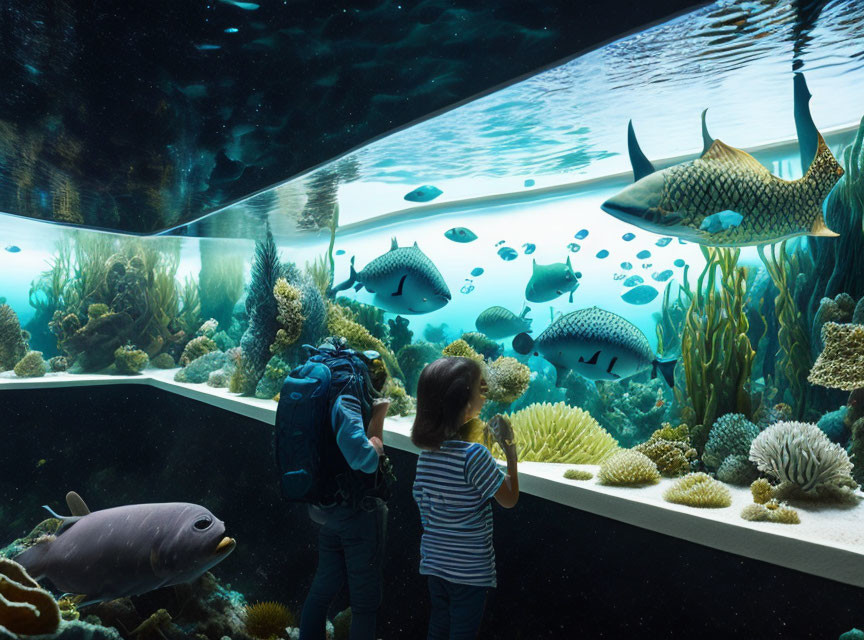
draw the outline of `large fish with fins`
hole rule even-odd
[[[501,306],[492,306],[480,313],[475,321],[475,326],[479,332],[494,340],[498,340],[524,332],[530,332],[532,320],[526,317],[531,309],[526,305],[518,316],[509,310]]]
[[[660,359],[656,358],[645,335],[635,326],[623,317],[595,306],[571,312],[560,317],[551,324],[534,340],[526,333],[518,334],[513,341],[513,349],[518,353],[525,355],[533,351],[551,363],[556,369],[556,386],[562,386],[564,379],[571,370],[592,381],[603,380],[617,381],[632,376],[651,367],[653,379],[659,371],[670,386],[674,386],[674,369],[677,359]]]
[[[711,137],[705,123],[705,110],[702,114],[703,152],[699,158],[656,171],[639,147],[631,121],[628,127],[628,145],[635,182],[602,204],[603,210],[617,218],[649,231],[712,246],[745,246],[775,242],[800,235],[837,236],[828,227],[823,216],[823,202],[844,172],[810,119],[808,104],[810,95],[802,74],[795,77],[795,115],[802,163],[809,159],[802,178],[789,181],[774,176],[751,155]]]
[[[371,261],[358,273],[354,267],[354,258],[351,259],[350,274],[348,280],[334,287],[332,291],[336,292],[353,287],[358,291],[363,288],[374,295],[373,304],[388,312],[405,315],[415,315],[433,312],[445,306],[451,299],[451,293],[443,277],[432,261],[420,250],[416,242],[410,247],[399,247],[395,236],[389,251]]]

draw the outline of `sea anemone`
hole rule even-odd
[[[251,636],[265,640],[274,637],[285,637],[285,628],[295,625],[295,616],[285,605],[271,601],[247,605],[244,610],[245,630]]]

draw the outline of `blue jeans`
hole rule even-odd
[[[315,576],[301,614],[300,640],[324,640],[327,611],[332,601],[338,594],[347,579],[352,617],[349,640],[374,640],[377,612],[381,602],[383,552],[386,534],[387,507],[383,500],[375,499],[368,505],[368,510],[337,506],[322,508],[309,506],[310,517],[321,525],[318,546],[318,564]]]
[[[477,637],[482,620],[489,587],[484,587],[455,583],[431,574],[428,578],[428,586],[431,602],[431,614],[427,640],[472,640]]]

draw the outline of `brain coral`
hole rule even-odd
[[[731,495],[728,489],[720,482],[701,472],[688,474],[677,481],[664,492],[663,496],[666,501],[698,508],[723,508],[731,505]]]
[[[581,409],[560,402],[555,404],[543,403],[531,405],[511,415],[510,419],[516,438],[519,461],[555,462],[577,464],[599,464],[618,449],[617,441],[597,423],[591,415]],[[494,450],[497,456],[504,457],[496,444]]]
[[[659,481],[660,474],[654,462],[643,454],[637,451],[624,449],[618,452],[607,459],[601,466],[597,476],[600,484],[622,486],[634,486],[648,484],[653,484]]]
[[[846,451],[839,445],[831,442],[825,434],[816,425],[797,422],[781,422],[773,425],[758,435],[751,445],[749,457],[761,471],[783,482],[795,485],[805,492],[813,490],[822,485],[830,483],[847,482],[851,479],[852,464]]]
[[[824,348],[811,369],[808,379],[813,384],[850,391],[864,387],[864,326],[853,324],[840,324],[829,322],[822,327],[822,337]]]
[[[0,557],[0,631],[8,631],[14,636],[45,635],[55,633],[60,623],[60,609],[51,594],[40,588],[37,582],[30,577],[21,565],[9,559]]]

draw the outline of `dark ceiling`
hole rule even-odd
[[[701,3],[684,0],[510,0],[462,2],[443,0],[356,0],[352,2],[265,0],[129,0],[125,1],[9,0],[0,4],[0,45],[3,81],[0,96],[0,211],[43,219],[136,232],[151,232],[181,223],[317,165],[394,128],[636,28]]]

